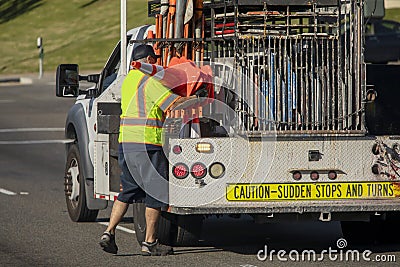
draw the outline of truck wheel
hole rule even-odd
[[[72,221],[77,222],[88,222],[95,221],[98,214],[98,210],[88,210],[86,202],[85,185],[84,187],[85,178],[81,169],[80,153],[77,144],[72,144],[69,149],[66,163],[64,183],[65,189],[66,202],[69,215]]]
[[[140,246],[145,239],[146,231],[145,208],[145,203],[133,203],[133,215],[134,227],[138,243]],[[171,241],[175,232],[171,230],[173,226],[171,222],[172,220],[171,214],[166,212],[162,212],[158,222],[158,226],[157,237],[161,244],[172,245]]]
[[[202,231],[203,219],[203,215],[176,215],[176,228],[173,229],[176,230],[176,237],[173,243],[176,246],[193,246],[198,244],[200,236]]]

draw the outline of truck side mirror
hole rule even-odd
[[[78,96],[79,92],[79,68],[77,64],[62,64],[57,67],[56,78],[56,96],[59,97],[74,97]]]

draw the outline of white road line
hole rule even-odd
[[[0,129],[0,133],[18,132],[47,132],[45,131],[51,132],[62,131],[62,132],[66,129],[62,128],[14,128],[12,129]]]
[[[63,144],[72,143],[76,140],[72,139],[61,139],[59,140],[32,140],[14,141],[0,141],[0,145],[19,145],[36,144]]]
[[[116,229],[129,233],[134,234],[135,232],[135,231],[121,226],[117,226]],[[97,222],[100,224],[106,226],[108,226],[108,223],[104,222]]]
[[[2,188],[0,188],[0,193],[8,195],[18,195],[16,193]]]

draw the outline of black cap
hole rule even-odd
[[[154,58],[158,58],[161,57],[155,54],[152,46],[148,45],[140,45],[133,49],[132,60],[134,61],[143,58],[147,58],[145,57],[150,56]]]

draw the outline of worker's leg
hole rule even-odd
[[[145,188],[146,194],[145,202],[146,204],[145,216],[146,222],[146,231],[145,242],[142,243],[142,255],[149,256],[163,256],[173,254],[173,248],[159,243],[157,238],[158,226],[162,208],[167,208],[168,204],[168,163],[164,155],[162,149],[158,151],[148,151],[148,157],[147,162],[142,162],[142,166],[147,166],[142,171],[143,183]],[[151,164],[147,163],[150,159]]]
[[[145,241],[148,243],[153,243],[157,238],[157,233],[156,235],[158,220],[160,216],[160,209],[154,208],[146,207],[145,213],[146,223],[146,234]]]
[[[115,230],[118,224],[122,219],[126,212],[130,203],[134,200],[141,197],[144,193],[142,189],[137,185],[132,175],[135,175],[135,168],[129,169],[125,161],[125,157],[123,153],[120,153],[119,158],[119,164],[122,171],[121,176],[122,192],[119,193],[118,198],[114,203],[110,218],[109,224],[106,230],[102,235],[99,243],[103,250],[109,253],[117,254],[118,248],[115,242]],[[133,173],[130,173],[132,169]]]
[[[128,208],[129,204],[127,203],[122,202],[117,199],[114,203],[113,206],[108,227],[107,226],[106,232],[108,232],[112,234],[115,234],[115,230],[117,226],[122,219],[126,212]]]
[[[110,218],[110,221],[108,226],[106,230],[101,237],[99,244],[103,249],[105,251],[109,253],[116,254],[118,250],[118,248],[115,242],[115,230],[118,224],[122,219],[126,212],[129,204],[118,200],[117,199],[114,203]]]
[[[146,219],[146,233],[145,242],[142,243],[142,247],[141,249],[142,255],[147,256],[164,256],[168,255],[173,254],[173,248],[169,246],[158,243],[157,234],[158,223],[162,209],[158,208],[146,207],[145,215]]]

